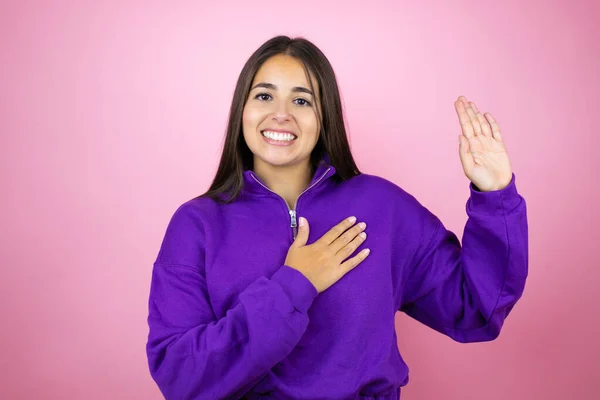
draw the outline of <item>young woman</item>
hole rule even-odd
[[[337,83],[332,67],[321,51],[306,39],[278,36],[264,43],[244,65],[235,89],[222,156],[213,184],[206,193],[182,204],[171,218],[153,269],[149,300],[147,353],[151,375],[167,399],[237,399],[241,398],[316,399],[399,399],[401,387],[408,383],[408,368],[399,354],[393,316],[399,310],[459,342],[490,341],[499,335],[503,322],[523,292],[528,269],[526,201],[519,195],[498,126],[489,113],[484,116],[462,96],[454,103],[462,129],[459,155],[466,176],[471,180],[466,208],[468,216],[462,241],[414,197],[389,180],[360,172],[355,164],[347,140]]]

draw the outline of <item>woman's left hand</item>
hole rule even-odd
[[[481,114],[473,102],[468,102],[464,96],[460,96],[454,104],[462,129],[462,133],[459,137],[459,155],[465,174],[481,192],[485,192],[504,189],[511,181],[512,172],[506,148],[503,142],[499,127],[495,120],[490,113]]]

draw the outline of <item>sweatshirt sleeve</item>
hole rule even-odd
[[[151,375],[166,399],[237,399],[245,394],[269,372],[272,367],[288,355],[300,339],[309,322],[307,312],[318,292],[311,282],[300,272],[283,264],[271,277],[261,276],[238,295],[239,301],[220,319],[215,318],[207,290],[204,266],[204,231],[188,208],[179,208],[170,222],[157,260],[153,266],[148,306],[149,310],[148,320],[149,330],[146,351]],[[190,260],[196,260],[193,266]]]
[[[445,228],[442,222],[423,206],[417,207],[420,227],[415,234],[419,240],[411,268],[406,268],[400,309],[413,318],[461,343],[490,341],[498,337],[504,321],[522,294],[528,273],[528,230],[525,199],[517,193],[514,172],[511,181],[507,187],[497,191],[481,192],[470,182],[470,197],[466,204],[467,220],[462,239],[462,247],[456,235]]]

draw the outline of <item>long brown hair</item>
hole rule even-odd
[[[345,180],[361,173],[355,163],[350,150],[345,127],[339,91],[334,71],[326,56],[313,43],[302,37],[292,38],[283,35],[274,37],[263,44],[254,52],[245,64],[238,78],[231,105],[225,141],[218,169],[215,177],[208,191],[197,197],[209,197],[221,203],[228,203],[235,200],[243,186],[243,173],[245,169],[253,169],[253,155],[243,137],[242,119],[243,111],[255,74],[265,61],[274,55],[283,54],[294,57],[302,63],[313,93],[315,93],[312,81],[309,77],[309,71],[313,74],[318,84],[322,110],[318,109],[317,101],[314,105],[321,122],[321,129],[318,142],[311,154],[311,165],[313,174],[322,157],[327,154],[331,163],[336,169],[335,180]]]

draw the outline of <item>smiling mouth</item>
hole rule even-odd
[[[297,139],[296,135],[290,132],[279,132],[273,131],[266,129],[268,130],[262,130],[261,133],[262,136],[268,139],[280,142],[290,142]]]

